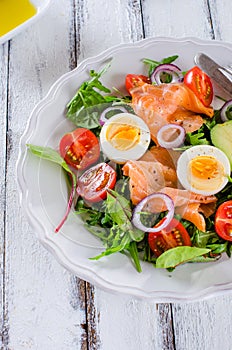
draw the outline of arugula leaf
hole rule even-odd
[[[119,252],[124,253],[127,251],[130,255],[135,265],[137,271],[140,272],[142,271],[138,253],[137,246],[136,242],[132,241],[131,243],[130,238],[128,235],[124,235],[124,236],[121,240],[120,236],[123,234],[121,230],[117,227],[116,230],[116,236],[114,233],[114,239],[113,244],[100,254],[94,257],[90,258],[90,260],[98,260],[103,257],[106,256]],[[93,234],[96,235],[96,231],[91,228],[90,229]],[[98,238],[100,233],[102,237],[102,231],[101,233],[99,229],[97,236],[98,236]],[[114,229],[113,226],[111,231],[115,230]],[[104,235],[103,233],[103,237],[105,238]]]
[[[143,59],[143,64],[144,62],[147,66],[148,64],[148,76],[150,76],[156,67],[160,65],[161,64],[169,64],[176,60],[179,56],[178,55],[174,55],[163,59],[161,61],[157,61],[153,60],[147,58]]]
[[[141,269],[136,242],[141,241],[144,237],[144,233],[133,226],[131,222],[132,212],[130,201],[120,194],[112,190],[108,190],[107,197],[104,203],[105,207],[105,211],[99,223],[99,216],[94,224],[99,224],[100,227],[90,225],[91,221],[89,220],[91,216],[96,218],[96,213],[92,210],[88,209],[84,212],[89,216],[88,222],[85,226],[90,232],[101,239],[106,248],[101,254],[90,259],[97,260],[105,256],[118,252],[129,253],[136,267],[137,271],[141,272]],[[102,222],[104,222],[104,217],[106,220],[107,227],[102,228]],[[81,211],[79,207],[79,213],[83,212],[83,207]]]
[[[227,242],[227,249],[226,254],[229,256],[227,257],[231,257],[232,247],[232,243],[231,242]]]
[[[221,112],[220,110],[216,110],[215,109],[213,118],[206,119],[205,124],[205,125],[210,132],[211,130],[216,124],[220,124],[224,122],[221,119]]]
[[[139,258],[137,245],[136,242],[132,241],[129,245],[127,249],[131,256],[135,264],[135,266],[138,272],[142,272],[142,271]]]
[[[210,249],[194,247],[186,246],[180,246],[173,248],[166,251],[157,258],[156,263],[156,267],[159,268],[175,268],[176,266],[191,260],[198,257],[206,254],[210,252]]]
[[[107,66],[103,68],[103,70],[98,73],[93,70],[90,70],[90,77],[93,78],[89,80],[84,82],[77,91],[73,98],[71,100],[67,105],[68,111],[68,117],[69,117],[74,113],[84,106],[84,107],[88,107],[102,102],[105,102],[104,98],[99,92],[99,91],[103,92],[108,93],[111,91],[99,81],[99,79],[105,72],[109,67],[110,65],[109,63]]]
[[[220,192],[215,195],[218,198],[217,203],[217,207],[224,202],[228,200],[231,200],[232,198],[232,183],[230,182],[228,182],[228,183]]]
[[[115,101],[119,102],[123,102],[123,98],[121,98],[109,95],[104,95],[111,92],[111,90],[103,85],[99,79],[106,72],[110,65],[110,62],[99,72],[93,71],[95,70],[90,70],[90,80],[83,83],[77,91],[75,95],[67,105],[67,118],[71,120],[74,124],[80,127],[85,127],[89,129],[92,129],[100,126],[99,121],[99,117],[102,111],[111,104]]]
[[[223,242],[225,243],[219,243],[211,244],[207,245],[207,249],[208,247],[212,252],[214,254],[222,254],[222,253],[227,251],[228,242]]]
[[[217,124],[222,122],[220,118],[220,111],[216,110],[212,119],[208,118],[204,119],[204,122],[202,126],[197,130],[191,133],[187,133],[186,136],[185,142],[189,145],[193,146],[198,145],[210,144],[212,145],[210,132],[213,127]]]
[[[200,129],[197,132],[193,133],[187,133],[186,136],[186,140],[189,144],[193,146],[196,145],[204,145],[202,144],[208,145],[210,144],[210,140],[209,142],[205,137],[205,133],[199,131]]]
[[[193,236],[192,241],[195,247],[196,246],[201,248],[205,248],[210,244],[216,240],[217,240],[218,242],[219,238],[215,232],[213,231],[208,231],[204,232],[197,229],[196,229]]]

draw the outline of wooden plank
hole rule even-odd
[[[211,298],[205,301],[183,305],[179,304],[175,304],[173,308],[174,326],[175,331],[176,349],[206,349],[204,350],[216,349],[231,350],[231,341],[229,335],[231,331],[230,327],[232,320],[232,316],[229,311],[232,305],[232,295],[225,295],[227,296]]]
[[[1,199],[0,203],[1,207],[0,214],[0,289],[1,287],[0,306],[1,310],[0,315],[0,333],[1,331],[0,345],[1,349],[8,341],[8,321],[6,315],[7,313],[5,301],[5,258],[5,240],[6,210],[6,180],[5,176],[6,168],[6,157],[7,141],[6,137],[7,133],[7,121],[6,117],[7,113],[7,100],[8,78],[8,44],[0,46],[0,74],[1,78],[0,89],[0,101],[1,99],[0,108],[0,140],[1,144],[0,151],[0,183]]]
[[[52,255],[41,246],[24,217],[18,202],[18,195],[15,180],[15,165],[18,155],[19,139],[25,128],[26,123],[33,107],[47,92],[53,82],[62,74],[68,71],[72,62],[70,54],[70,33],[72,6],[72,1],[61,0],[58,2],[54,2],[49,11],[38,23],[11,41],[10,46],[9,79],[8,108],[9,146],[7,152],[7,182],[5,247],[5,305],[7,313],[5,317],[9,325],[8,331],[5,335],[5,349],[47,349],[51,350],[64,349],[81,349],[87,334],[83,326],[86,322],[86,311],[81,305],[81,299],[80,290],[76,288],[77,280],[57,263]]]
[[[145,350],[156,349],[174,349],[172,341],[172,332],[170,327],[170,307],[167,305],[157,305],[151,301],[142,300],[120,294],[115,295],[101,290],[98,288],[96,292],[96,304],[100,314],[99,327],[99,334],[101,342],[101,346],[100,349],[108,349],[112,350],[121,349],[141,349]]]
[[[217,18],[216,7],[210,12],[206,1],[155,1],[149,0],[137,1],[129,0],[121,1],[69,0],[61,0],[53,5],[48,15],[30,30],[15,38],[11,43],[9,111],[10,145],[8,152],[7,192],[6,257],[6,325],[10,324],[9,333],[5,333],[5,346],[14,349],[91,349],[112,350],[120,348],[127,349],[168,349],[177,349],[213,349],[213,334],[217,330],[211,325],[222,308],[224,317],[221,324],[217,323],[222,333],[228,320],[227,331],[232,319],[225,317],[226,306],[231,305],[231,299],[214,299],[215,304],[206,302],[183,305],[156,304],[121,295],[113,295],[80,280],[61,268],[37,241],[18,207],[16,189],[14,179],[14,165],[17,158],[17,146],[31,109],[60,75],[72,68],[84,58],[94,55],[115,44],[139,40],[144,36],[160,36],[164,35],[179,36],[197,36],[203,38],[213,38],[211,25]],[[201,329],[197,326],[198,336],[202,343],[194,341],[195,327],[205,311],[203,337],[199,336]],[[223,346],[223,340],[216,339],[216,343],[224,350],[230,349]],[[141,3],[144,17],[140,17]],[[194,318],[189,325],[189,315]],[[207,337],[206,331],[208,327],[211,331]],[[188,18],[194,18],[190,26]],[[174,324],[172,324],[172,311],[174,316]],[[188,333],[192,342],[187,340]],[[226,35],[226,26],[222,34]],[[4,144],[4,133],[1,138]]]
[[[232,42],[231,35],[232,31],[231,12],[231,2],[227,0],[209,0],[211,18],[214,31],[215,39],[217,40],[221,40],[226,41],[231,43]]]
[[[157,309],[159,314],[159,334],[161,334],[162,340],[162,349],[172,350],[176,349],[175,345],[174,332],[173,325],[172,308],[171,304],[166,303],[162,303],[157,305]]]
[[[187,0],[183,1],[179,0],[165,0],[167,1],[159,0],[155,1],[151,0],[142,0],[143,19],[145,36],[147,37],[158,36],[181,37],[189,36],[207,39],[212,39],[211,25],[209,19],[209,13],[207,3],[207,1],[201,0],[195,1]]]
[[[92,284],[86,283],[86,310],[87,324],[88,344],[88,348],[91,349],[99,349],[100,345],[100,341],[98,325],[99,320],[100,316],[100,311],[98,314],[97,312],[95,298],[95,288]]]
[[[119,0],[113,1],[97,0],[99,1],[91,0],[76,0],[76,28],[77,32],[76,39],[76,44],[78,61],[97,54],[112,46],[116,45],[122,42],[130,42],[139,40],[143,38],[143,28],[141,16],[140,1],[136,0],[127,0],[123,2]]]

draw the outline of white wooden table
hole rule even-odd
[[[64,270],[53,257],[37,240],[20,208],[15,175],[15,165],[18,155],[19,140],[24,130],[31,111],[60,75],[72,69],[85,58],[92,56],[113,45],[124,42],[133,42],[146,37],[159,36],[181,37],[192,36],[205,39],[232,41],[231,0],[58,0],[54,0],[50,8],[40,20],[26,31],[0,47],[0,94],[1,98],[0,111],[0,135],[1,145],[0,150],[1,212],[0,261],[1,309],[0,318],[1,326],[0,349],[19,350],[25,349],[42,350],[119,350],[172,350],[232,350],[232,345],[230,337],[232,322],[232,294],[197,302],[185,304],[157,304],[151,301],[139,300],[129,296],[112,294],[95,287]]]

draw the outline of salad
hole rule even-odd
[[[209,77],[196,66],[184,72],[174,63],[179,57],[175,55],[164,59],[160,62],[149,59],[142,60],[147,68],[147,75],[129,74],[125,77],[126,96],[116,89],[112,91],[101,82],[101,77],[110,70],[110,65],[103,68],[100,72],[90,71],[90,78],[79,87],[75,95],[67,106],[67,118],[73,122],[73,131],[61,136],[57,150],[46,147],[28,144],[29,150],[37,156],[60,165],[67,174],[67,185],[71,190],[65,214],[58,226],[54,230],[58,232],[66,220],[72,207],[77,215],[83,220],[86,229],[101,240],[105,249],[100,255],[89,258],[95,260],[120,251],[130,258],[136,269],[141,272],[141,260],[151,263],[157,268],[173,269],[180,264],[188,262],[211,262],[219,259],[224,252],[230,258],[232,247],[232,181],[231,177],[232,155],[231,149],[232,117],[232,101],[223,101],[223,106],[215,111],[212,106],[214,98],[213,85]]]

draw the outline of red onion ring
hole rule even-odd
[[[224,122],[231,120],[232,120],[232,99],[228,100],[230,101],[225,102],[221,109],[220,114],[221,120]]]
[[[172,199],[167,195],[163,193],[154,193],[142,199],[139,203],[134,209],[132,217],[132,222],[135,227],[145,232],[158,232],[165,228],[171,221],[174,215],[174,203]],[[165,218],[161,220],[159,224],[154,227],[149,228],[144,225],[143,224],[140,219],[140,213],[143,211],[144,207],[151,199],[162,199],[164,202],[166,208],[167,208],[168,212]]]
[[[102,126],[109,120],[106,117],[107,113],[113,110],[119,110],[123,113],[127,113],[128,111],[125,107],[121,106],[112,106],[110,107],[109,107],[104,110],[100,116],[99,121],[100,125]]]
[[[165,125],[159,129],[158,133],[157,134],[157,140],[159,145],[167,149],[171,149],[176,148],[180,146],[184,143],[185,135],[185,129],[181,126],[177,124],[173,124],[171,123],[166,125]],[[163,137],[163,133],[170,129],[175,129],[181,132],[179,134],[173,141],[165,141]]]
[[[161,79],[161,75],[164,73],[170,74],[172,78],[171,83],[181,82],[183,80],[183,76],[179,67],[173,64],[161,64],[155,68],[150,77],[151,82],[159,85],[163,83]]]

